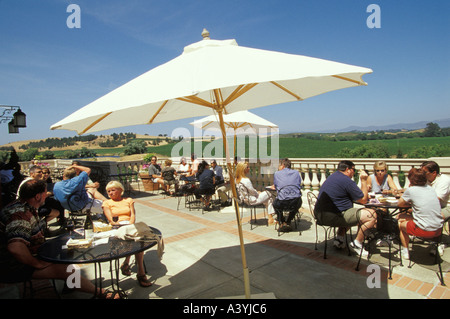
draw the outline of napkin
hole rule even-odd
[[[125,240],[145,241],[152,240],[156,240],[158,247],[158,255],[161,260],[164,249],[164,243],[162,237],[154,233],[150,227],[146,223],[142,222],[137,222],[137,223],[120,227],[116,233],[116,237]]]

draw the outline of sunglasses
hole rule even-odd
[[[385,172],[384,168],[383,170],[376,170],[376,172]]]

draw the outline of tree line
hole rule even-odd
[[[429,122],[423,131],[380,130],[376,131],[366,132],[354,131],[342,133],[304,133],[294,134],[293,136],[298,138],[302,137],[315,140],[343,141],[374,140],[386,140],[410,138],[423,137],[441,137],[450,136],[450,127],[445,128],[441,128],[437,123]]]

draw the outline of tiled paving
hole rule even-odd
[[[328,242],[327,259],[323,259],[323,230],[319,227],[319,250],[314,250],[315,234],[314,222],[307,209],[302,209],[303,213],[298,230],[278,235],[273,225],[266,227],[263,211],[259,210],[257,227],[250,228],[248,212],[244,211],[242,225],[247,261],[250,272],[251,296],[268,296],[281,299],[300,298],[365,298],[396,299],[401,298],[424,299],[450,299],[450,289],[441,285],[437,276],[437,265],[432,265],[433,258],[427,253],[415,262],[412,268],[407,267],[409,261],[404,261],[404,266],[400,266],[397,258],[392,259],[394,267],[392,279],[388,279],[386,251],[374,254],[370,261],[363,260],[359,271],[355,271],[357,256],[348,256],[347,250],[337,250],[332,247],[332,241]],[[137,219],[161,230],[164,236],[165,250],[164,257],[160,261],[154,249],[146,252],[145,257],[148,272],[155,284],[149,288],[138,287],[135,277],[121,277],[121,287],[126,290],[130,299],[174,299],[221,298],[244,296],[241,256],[240,252],[236,219],[233,207],[223,208],[220,212],[212,211],[202,214],[201,210],[190,210],[184,207],[184,200],[177,211],[177,199],[156,194],[138,193],[133,195],[136,201]],[[372,271],[368,272],[367,267],[372,264],[378,265],[381,271],[379,275],[380,288],[369,288],[369,282],[373,282]],[[443,265],[445,280],[450,284],[450,276],[447,271],[450,267],[450,251],[446,249]],[[51,298],[55,296],[50,288],[41,292],[37,292],[35,298]],[[85,294],[76,292],[61,296],[68,299],[87,298]],[[92,276],[91,266],[87,264],[83,270],[86,276]]]

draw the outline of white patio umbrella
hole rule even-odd
[[[346,88],[367,85],[362,79],[363,74],[372,73],[371,69],[315,58],[238,46],[235,40],[210,40],[208,31],[202,32],[203,40],[185,47],[182,54],[170,61],[147,72],[89,104],[51,126],[51,129],[62,129],[73,130],[81,134],[126,126],[155,123],[199,116],[218,115],[225,148],[233,195],[237,198],[223,119],[224,114],[275,104],[301,100],[331,91]],[[239,207],[235,205],[244,274],[245,292],[246,298],[250,297],[249,277],[239,211]]]
[[[250,112],[245,110],[246,111],[240,111],[229,114],[223,115],[224,125],[227,131],[232,130],[234,134],[234,149],[233,154],[235,154],[236,148],[236,141],[237,133],[242,129],[242,133],[247,133],[249,128],[253,130],[256,134],[260,128],[264,128],[275,129],[278,131],[278,126],[271,122]],[[218,116],[213,115],[208,116],[190,123],[192,125],[203,130],[217,131],[221,132],[220,122]]]

